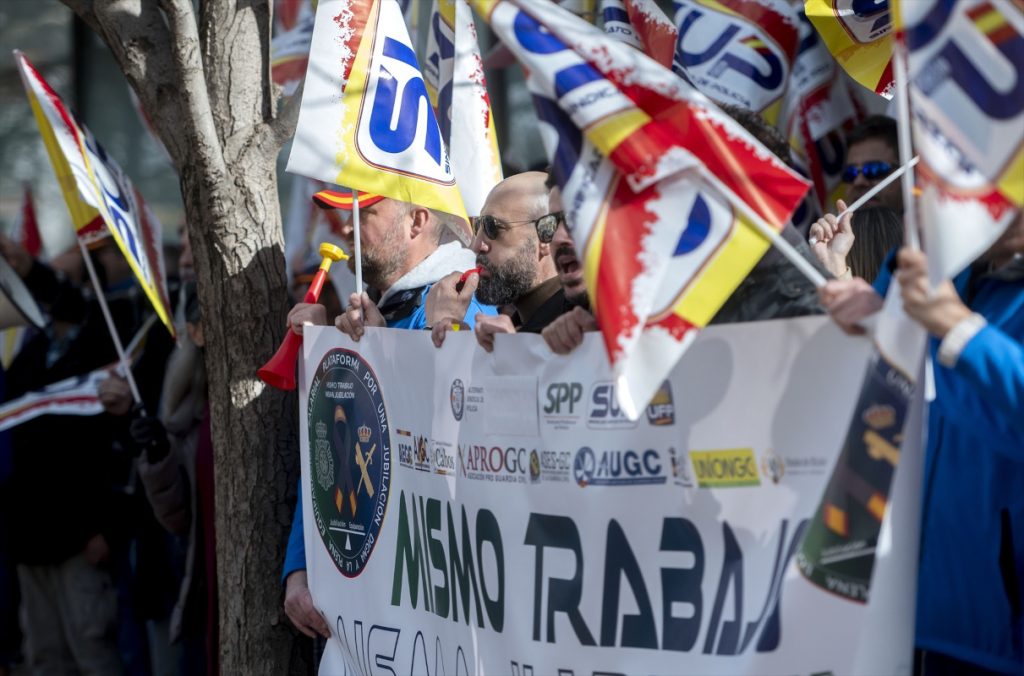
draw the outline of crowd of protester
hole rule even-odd
[[[3,656],[9,665],[22,648],[33,673],[217,673],[217,619],[212,447],[203,358],[202,317],[190,277],[187,239],[182,255],[178,346],[153,330],[133,371],[142,391],[142,406],[134,405],[125,380],[111,376],[100,389],[106,412],[99,416],[42,416],[5,434],[4,510],[18,510],[18,520],[5,520],[3,595],[20,598],[22,641],[15,638],[19,618],[7,607],[2,621]],[[898,181],[850,216],[824,215],[805,234],[788,225],[782,236],[830,280],[818,290],[782,255],[771,249],[720,310],[713,323],[756,321],[829,312],[843,330],[859,334],[893,279],[899,280],[904,310],[930,333],[936,398],[930,403],[917,614],[917,662],[925,673],[1020,673],[1024,656],[1024,455],[1024,217],[1018,218],[991,249],[956,279],[931,289],[923,253],[901,248],[903,203]],[[439,348],[451,330],[472,330],[483,350],[494,351],[497,334],[536,333],[556,354],[569,354],[599,327],[588,298],[583,265],[552,176],[537,171],[511,175],[493,189],[472,225],[431,209],[369,194],[360,195],[362,270],[368,289],[340,298],[329,291],[318,304],[295,304],[288,325],[299,335],[308,324],[330,325],[359,342],[368,326],[428,330]],[[75,266],[43,265],[3,238],[0,249],[50,316],[50,324],[29,339],[4,375],[5,400],[115,361],[97,305]],[[898,167],[896,124],[886,117],[870,117],[849,135],[843,210]],[[282,558],[283,609],[298,630],[311,637],[331,635],[307,588],[300,501]],[[120,334],[128,338],[143,324],[145,302],[110,244],[93,251]],[[774,153],[789,162],[786,140],[754,113],[730,108],[729,113]],[[347,220],[339,233],[351,252],[355,233]]]

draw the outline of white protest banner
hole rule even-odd
[[[500,336],[493,354],[478,349],[471,334],[451,333],[437,350],[425,333],[371,328],[357,345],[332,328],[308,328],[300,388],[304,523],[307,566],[313,599],[332,629],[319,673],[515,674],[670,673],[910,673],[911,645],[905,626],[912,626],[917,522],[894,517],[873,569],[887,590],[865,602],[823,590],[802,577],[792,559],[817,508],[841,446],[857,393],[856,387],[869,358],[869,341],[845,337],[821,317],[707,328],[701,333],[639,420],[630,421],[617,408],[610,368],[598,336],[589,336],[570,358],[552,356],[538,336]],[[916,502],[914,477],[902,475],[903,503]]]

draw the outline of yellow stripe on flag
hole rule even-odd
[[[597,278],[602,256],[604,236],[607,223],[610,201],[606,196],[601,210],[596,219],[588,240],[580,250],[584,252],[582,259],[585,285],[589,295],[592,313],[597,317],[600,300],[596,293],[590,291],[598,288],[598,282]],[[613,194],[618,181],[623,179],[618,176],[611,181],[609,188],[609,195]]]
[[[608,156],[627,138],[636,132],[652,119],[640,109],[636,108],[613,115],[590,128],[585,131],[587,137],[604,155]]]
[[[1007,24],[1006,20],[995,8],[988,6],[987,10],[982,14],[975,18],[974,22],[979,31],[986,34],[990,34]]]
[[[1015,205],[1019,208],[1024,208],[1024,148],[1021,148],[1009,164],[1006,170],[997,182],[997,187],[1002,194]]]
[[[745,219],[741,218],[734,221],[733,230],[718,253],[710,260],[704,272],[696,276],[692,285],[686,289],[673,308],[674,313],[696,326],[703,327],[707,325],[739,284],[760,259],[771,245],[767,238],[762,235]]]
[[[836,15],[832,0],[807,0],[805,6],[806,15],[818,32],[828,49],[848,74],[860,84],[873,91],[877,91],[881,80],[891,62],[893,51],[893,35],[892,31],[870,42],[860,42],[854,39]]]
[[[76,180],[55,136],[54,131],[34,94],[29,87],[25,89],[46,149],[71,216],[73,225],[76,231],[80,230],[100,216],[99,212],[80,198]]]

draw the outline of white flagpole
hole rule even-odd
[[[897,102],[899,155],[901,164],[907,164],[912,156],[912,137],[909,94],[909,75],[906,46],[903,42],[897,39],[894,43],[893,58]],[[902,178],[902,188],[904,207],[904,224],[905,230],[904,245],[916,250],[921,249],[919,236],[917,216],[917,206],[913,191],[914,181],[914,172],[906,171]]]
[[[906,173],[911,168],[917,165],[920,158],[916,155],[914,158],[897,169],[871,189],[837,216],[837,220],[841,220],[845,216],[854,212],[865,204],[877,194],[891,183]]]
[[[359,210],[358,191],[352,188],[352,214],[354,234],[354,251],[353,253],[355,261],[355,285],[357,294],[362,294],[363,288],[362,273],[361,250],[360,219]]]
[[[142,405],[142,400],[138,388],[131,370],[131,365],[119,337],[107,304],[103,289],[100,283],[88,251],[80,238],[76,237],[84,262],[92,283],[99,304],[117,353],[119,361],[122,367],[135,403]]]
[[[751,222],[760,233],[767,238],[776,249],[790,262],[817,288],[823,287],[826,282],[824,276],[785,239],[772,227],[752,208],[742,200],[736,199],[733,203]]]

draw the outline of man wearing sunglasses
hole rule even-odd
[[[558,215],[548,214],[548,191],[545,185],[546,174],[539,172],[525,172],[505,179],[490,192],[478,218],[474,219],[475,234],[472,246],[480,272],[475,295],[478,302],[506,308],[506,314],[488,318],[478,318],[476,328],[478,340],[485,349],[491,350],[495,333],[538,333],[553,320],[566,311],[567,307],[551,254],[551,241],[558,224]],[[442,296],[453,296],[458,282],[458,275],[451,275],[436,285],[432,292]],[[434,341],[439,347],[452,321],[434,324]]]
[[[897,126],[895,120],[877,114],[866,119],[850,132],[847,138],[847,157],[842,179],[846,187],[846,202],[850,205],[899,167]],[[899,214],[903,213],[902,189],[900,181],[894,181],[869,201],[868,206],[884,206],[894,210]]]

